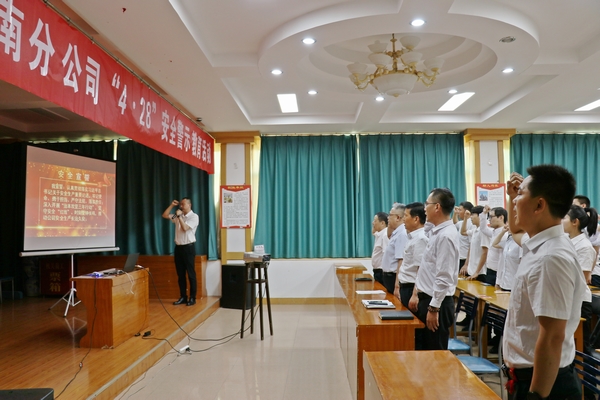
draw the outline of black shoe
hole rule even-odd
[[[192,306],[196,304],[196,299],[194,298],[189,298],[191,299],[187,302],[187,306]]]
[[[182,297],[180,298],[172,304],[175,305],[179,305],[187,303],[187,299],[186,297]]]

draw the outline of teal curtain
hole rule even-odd
[[[179,200],[183,197],[189,197],[192,202],[192,209],[199,217],[199,224],[196,234],[196,254],[208,254],[209,209],[212,205],[209,192],[209,184],[208,173],[132,141],[118,143],[117,183],[116,240],[122,254],[137,252],[149,255],[171,254],[174,250],[174,229],[171,223],[160,216],[174,198]]]
[[[219,257],[217,249],[218,249],[217,240],[217,235],[219,227],[217,226],[215,205],[213,201],[214,197],[214,175],[210,174],[208,177],[208,234],[208,260],[217,260]]]
[[[265,244],[265,250],[275,258],[304,258],[355,257],[355,222],[356,142],[355,136],[302,136],[298,137],[278,136],[263,137],[261,141],[260,184],[257,218],[254,244]]]
[[[600,208],[600,188],[597,169],[600,164],[600,135],[592,134],[517,134],[510,139],[511,170],[526,175],[528,166],[543,164],[554,164],[562,166],[569,170],[575,177],[577,186],[576,193],[585,195],[590,198],[593,207]]]
[[[466,200],[466,189],[464,159],[464,140],[461,134],[433,134],[431,135],[371,135],[359,137],[359,146],[360,162],[359,167],[356,221],[357,231],[357,257],[369,257],[372,251],[373,241],[371,233],[371,223],[375,214],[380,211],[389,212],[393,203],[398,202],[406,204],[413,202],[424,202],[432,189],[438,187],[448,187],[454,195],[457,203]]]

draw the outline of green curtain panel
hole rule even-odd
[[[298,137],[272,136],[263,137],[261,143],[260,186],[256,227],[254,244],[265,244],[265,250],[275,258],[304,258],[355,257],[355,222],[356,142],[355,136],[302,136]]]
[[[593,207],[600,208],[600,188],[597,170],[600,160],[600,135],[592,134],[520,134],[512,137],[510,143],[511,170],[526,175],[528,166],[543,164],[554,164],[563,166],[571,172],[575,177],[577,185],[576,194],[583,194],[590,198]]]
[[[196,233],[196,254],[208,254],[209,209],[212,205],[209,195],[209,184],[208,173],[132,141],[118,143],[117,184],[117,196],[118,200],[116,213],[117,223],[116,241],[122,253],[138,252],[142,254],[153,255],[171,254],[174,250],[174,230],[171,223],[160,216],[173,199],[179,200],[183,197],[189,197],[192,201],[192,210],[199,215],[199,226]]]
[[[380,211],[389,212],[393,203],[398,202],[406,204],[413,202],[424,202],[432,189],[438,187],[447,187],[452,191],[458,203],[465,200],[466,190],[464,159],[464,140],[461,134],[437,134],[433,135],[372,135],[359,137],[359,146],[360,162],[359,166],[356,223],[357,229],[357,257],[369,257],[372,251],[373,241],[371,233],[371,223],[375,214]]]

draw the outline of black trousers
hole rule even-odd
[[[383,270],[380,268],[376,269],[373,269],[373,273],[374,279],[375,281],[380,283],[380,284],[384,285],[383,280]]]
[[[439,321],[439,328],[434,332],[430,330],[426,327],[422,329],[417,329],[415,333],[416,347],[417,350],[447,350],[449,337],[449,329],[452,325],[454,310],[454,303],[453,296],[446,296],[442,302],[438,315]],[[419,299],[418,308],[416,316],[425,324],[428,311],[428,307],[431,301],[432,297],[421,291],[418,295]]]
[[[582,384],[576,372],[572,366],[560,368],[549,397],[550,400],[578,400],[582,398]],[[517,381],[515,385],[515,390],[513,394],[509,394],[509,400],[525,400],[530,387],[533,368],[527,368],[516,370],[517,376]]]
[[[396,273],[394,272],[383,272],[383,285],[390,294],[393,294],[394,292],[396,281]]]
[[[186,291],[187,282],[186,281],[186,272],[189,279],[190,285],[189,298],[196,298],[197,292],[197,282],[195,268],[195,242],[187,245],[176,245],[174,255],[176,270],[178,277],[178,282],[180,293],[180,297],[188,297]]]
[[[408,309],[408,304],[412,295],[414,288],[415,283],[400,283],[400,299],[402,304]]]
[[[495,286],[496,283],[497,271],[489,269],[487,269],[485,277],[485,283],[487,283],[493,286]]]

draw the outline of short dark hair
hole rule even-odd
[[[388,223],[388,214],[384,212],[377,212],[376,215],[377,219],[381,222],[384,222],[387,227]]]
[[[572,201],[575,195],[576,183],[574,176],[565,168],[557,165],[547,164],[532,166],[527,169],[528,174],[532,177],[528,187],[532,197],[542,197],[547,202],[550,213],[553,217],[562,219],[567,213],[572,205]]]
[[[180,200],[184,201],[182,200],[188,200],[190,204],[191,207],[192,203],[192,202],[190,198],[188,197],[184,197]]]
[[[498,217],[502,216],[503,218],[504,223],[506,223],[508,217],[507,210],[501,207],[496,207],[491,210],[494,216]]]
[[[438,202],[442,210],[445,215],[450,215],[454,208],[455,204],[455,198],[450,189],[446,188],[434,188],[430,193]]]
[[[426,220],[426,216],[424,208],[424,204],[419,202],[414,202],[407,205],[406,204],[406,209],[409,210],[410,217],[414,217],[418,216],[421,224],[425,224]]]
[[[577,199],[580,204],[584,204],[588,207],[591,207],[591,203],[590,200],[587,196],[583,195],[576,195],[575,194],[574,199]]]
[[[484,208],[483,206],[474,206],[471,211],[472,216],[474,214],[480,215],[478,214],[481,214],[483,212]]]
[[[471,211],[474,206],[471,202],[468,201],[464,201],[459,204],[459,206],[462,206],[464,210],[466,210]]]

